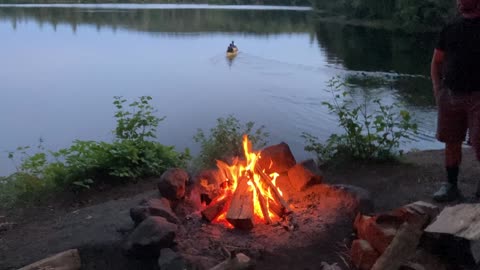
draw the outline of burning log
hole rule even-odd
[[[234,178],[230,171],[227,169],[229,166],[228,164],[220,160],[217,160],[216,163],[217,163],[217,167],[220,169],[220,173],[224,175],[223,176],[231,181]]]
[[[261,207],[262,213],[267,224],[271,224],[272,222],[272,220],[271,220],[268,208],[267,203],[258,186],[255,182],[256,181],[251,181],[253,184],[255,188],[257,196],[258,199]]]
[[[271,199],[268,199],[268,203],[269,209],[279,217],[283,217],[285,213],[285,208],[284,208],[280,205]]]
[[[227,221],[231,223],[235,227],[240,229],[249,230],[253,228],[254,222],[254,202],[252,186],[249,184],[250,180],[246,177],[241,177],[238,181],[237,187],[232,198],[226,217]]]
[[[279,201],[282,206],[284,207],[287,212],[292,212],[292,210],[289,205],[284,199],[282,195],[279,192],[276,186],[272,183],[272,179],[262,170],[261,166],[257,163],[255,167],[255,172],[261,176],[261,178],[265,184],[267,184],[272,191],[275,196],[275,199]]]
[[[232,197],[233,196],[224,196],[224,198],[220,199],[216,199],[205,209],[200,213],[202,213],[202,217],[208,221],[211,222],[221,214],[225,209],[225,208]]]

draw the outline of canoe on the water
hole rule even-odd
[[[238,49],[236,48],[232,51],[234,52],[228,52],[226,53],[227,57],[231,58],[235,57],[238,53]]]

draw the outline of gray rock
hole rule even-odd
[[[159,180],[157,184],[160,194],[164,197],[172,201],[176,201],[181,199],[185,197],[186,184],[189,179],[189,176],[187,172],[181,169],[176,168],[172,168],[163,173]]]
[[[291,185],[298,191],[300,191],[304,190],[313,185],[317,184],[321,184],[323,180],[323,176],[322,175],[318,175],[313,172],[302,164],[296,164],[296,165],[289,169],[288,172],[288,176],[290,180]]]
[[[369,214],[373,212],[374,210],[374,203],[371,197],[371,196],[370,192],[362,188],[350,185],[347,185],[340,184],[336,185],[332,185],[331,187],[335,189],[336,189],[349,193],[358,204],[357,209],[359,213],[364,214]]]
[[[150,214],[147,206],[137,206],[137,207],[131,208],[130,211],[130,216],[133,221],[134,221],[135,225],[136,226],[137,226],[148,217],[150,216]]]
[[[171,223],[162,217],[155,217],[151,216],[144,220],[132,233],[128,238],[125,245],[125,249],[129,254],[143,256],[158,256],[159,250],[162,248],[167,248],[173,245],[177,229],[177,225]]]
[[[170,207],[170,203],[167,199],[161,198],[163,199],[151,199],[146,203],[149,212],[151,216],[157,216],[164,217],[168,221],[172,223],[179,224],[180,222],[178,218],[175,214]]]
[[[136,207],[130,209],[130,218],[134,221],[136,226],[150,216],[157,216],[164,217],[168,221],[172,223],[179,224],[180,222],[178,218],[172,210],[170,206],[170,201],[164,198],[158,199],[151,199],[142,201],[140,205]]]

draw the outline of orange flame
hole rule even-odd
[[[253,151],[252,144],[249,140],[247,135],[243,135],[243,146],[245,161],[240,161],[237,157],[231,166],[217,159],[217,166],[225,179],[222,184],[223,192],[221,196],[213,201],[212,204],[234,194],[238,184],[238,180],[242,177],[248,177],[249,181],[248,182],[249,187],[248,191],[253,193],[254,207],[254,223],[264,223],[267,221],[264,216],[259,198],[259,194],[264,198],[269,217],[273,221],[280,219],[270,208],[269,201],[275,201],[274,193],[268,185],[264,184],[259,174],[255,172],[256,165],[260,157],[260,153]],[[222,212],[213,222],[223,224],[229,228],[234,228],[227,220],[227,215],[230,202],[228,202],[225,208]],[[282,194],[281,190],[276,185],[276,180],[279,175],[277,172],[270,175],[273,184],[277,189],[280,194]]]

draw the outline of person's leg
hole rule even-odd
[[[470,144],[473,148],[475,152],[477,160],[480,161],[480,93],[474,93],[472,96],[472,104],[471,108],[469,112],[469,134]],[[480,179],[478,179],[477,185],[477,189],[475,194],[477,198],[480,198]]]
[[[462,157],[462,142],[458,143],[446,143],[445,152],[445,165],[447,176],[447,182],[433,195],[433,199],[439,202],[445,202],[452,201],[458,199],[461,195],[458,189],[458,183],[459,167],[461,163]]]
[[[461,163],[462,159],[462,142],[458,142],[460,143],[446,143],[445,154],[445,165],[447,173],[447,182],[451,184],[452,186],[457,187],[459,170],[459,167]]]
[[[434,200],[441,202],[453,201],[460,197],[460,193],[457,184],[458,182],[459,168],[462,158],[462,143],[465,139],[468,127],[466,103],[466,99],[461,97],[453,97],[444,93],[443,93],[438,101],[438,113],[437,136],[438,140],[445,143],[445,165],[447,176],[447,181],[433,196]]]

